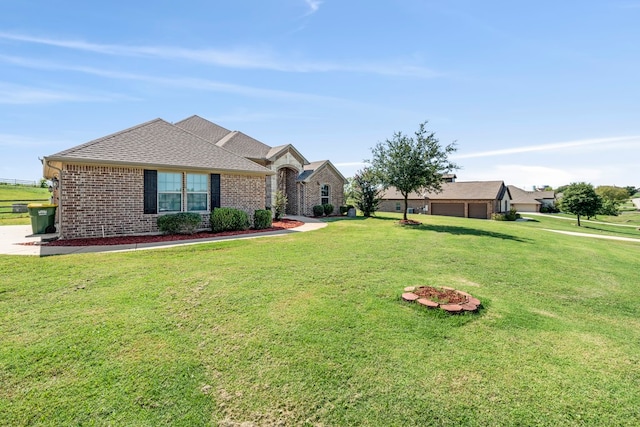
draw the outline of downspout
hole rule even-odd
[[[62,230],[63,207],[62,198],[62,188],[63,184],[62,175],[62,169],[58,168],[54,166],[46,159],[46,166],[58,171],[59,172],[58,185],[58,190],[57,188],[58,196],[58,207],[59,229],[58,231],[59,237],[63,237]]]

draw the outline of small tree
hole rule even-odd
[[[592,185],[584,182],[572,183],[563,191],[563,195],[560,204],[562,211],[573,214],[577,216],[578,226],[581,226],[580,220],[580,216],[585,216],[590,217],[596,215],[602,206],[602,200],[596,193]]]
[[[371,168],[365,168],[357,172],[353,179],[353,185],[355,204],[363,213],[364,217],[370,217],[378,209],[378,205],[380,201],[380,195],[381,191],[379,179]]]
[[[404,199],[404,206],[403,219],[407,220],[408,197],[410,193],[417,191],[441,191],[442,175],[458,168],[456,164],[449,160],[447,156],[456,151],[455,144],[450,144],[442,148],[434,133],[426,130],[426,122],[419,124],[419,130],[415,133],[415,137],[406,136],[400,132],[396,132],[391,140],[387,140],[383,143],[378,143],[372,150],[372,158],[370,162],[375,172],[381,179],[382,184],[386,188],[393,186],[401,193]]]
[[[287,197],[283,191],[278,190],[275,195],[274,212],[274,216],[275,220],[279,220],[285,214],[288,201]]]
[[[636,187],[632,186],[626,186],[624,187],[627,192],[628,192],[629,196],[629,197],[634,196],[634,194],[638,191],[640,191],[640,188],[637,189]]]

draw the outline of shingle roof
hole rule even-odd
[[[158,167],[178,167],[182,168],[227,171],[237,171],[266,174],[272,174],[269,170],[253,162],[214,145],[207,141],[177,126],[171,124],[161,119],[156,119],[128,129],[85,143],[46,157],[47,160],[71,161],[104,164],[117,164],[138,165]]]
[[[215,143],[216,145],[232,152],[236,155],[252,159],[266,159],[271,147],[239,131],[234,131]]]
[[[404,196],[394,186],[382,191],[380,198],[384,200],[404,200]],[[425,199],[424,195],[416,192],[413,192],[408,195],[408,200],[423,200]]]
[[[297,156],[303,165],[308,165],[309,161],[291,144],[285,144],[283,145],[277,146],[270,149],[266,156],[267,160],[274,160],[275,157],[286,151],[292,152],[293,154]]]
[[[329,160],[323,160],[321,161],[317,161],[306,164],[302,173],[298,176],[297,181],[308,181],[311,177],[316,172],[325,165],[333,169],[335,174],[343,180],[343,182],[347,182],[345,178]]]
[[[194,134],[213,143],[217,142],[230,133],[231,131],[196,115],[190,117],[176,123],[175,125],[189,131]]]
[[[540,205],[541,203],[533,197],[532,193],[521,189],[512,185],[508,186],[512,199],[512,203],[521,204],[535,204]]]
[[[503,181],[471,181],[467,182],[452,182],[442,183],[442,190],[440,193],[430,192],[426,193],[426,198],[433,200],[452,200],[456,199],[463,200],[494,200],[501,197],[505,189]]]

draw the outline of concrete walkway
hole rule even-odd
[[[313,218],[294,216],[289,216],[285,218],[301,221],[303,225],[295,228],[283,230],[243,235],[196,239],[176,241],[103,246],[49,246],[41,240],[48,238],[44,235],[32,235],[31,225],[5,226],[0,226],[0,254],[9,255],[23,255],[40,256],[61,255],[81,253],[116,252],[143,250],[191,245],[228,240],[251,239],[272,236],[284,235],[299,232],[313,231],[327,226],[327,223]]]
[[[603,235],[598,235],[594,234],[565,231],[549,229],[543,229],[543,230],[552,232],[574,236],[583,237],[612,240],[625,241],[631,242],[640,243],[640,239],[634,238],[622,237]]]

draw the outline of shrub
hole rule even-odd
[[[317,217],[320,216],[322,216],[324,213],[324,209],[323,205],[316,205],[312,208],[313,211],[313,215]]]
[[[344,206],[340,206],[339,209],[340,215],[344,215],[347,214],[349,208],[348,207],[343,205]]]
[[[212,231],[216,232],[245,230],[250,227],[250,223],[248,214],[242,210],[225,207],[217,208],[211,213],[211,223]]]
[[[496,213],[492,214],[491,218],[494,220],[499,221],[514,221],[519,218],[521,217],[519,213],[517,213],[515,208],[511,208],[509,212],[503,213]]]
[[[159,230],[166,234],[193,234],[201,223],[202,219],[201,215],[193,212],[179,212],[181,213],[161,215],[157,219],[157,223]]]
[[[333,213],[334,207],[332,204],[329,203],[327,204],[322,205],[324,214],[326,215],[330,215]]]
[[[255,230],[270,228],[272,224],[272,215],[270,210],[256,210],[254,213],[254,228]]]
[[[286,208],[288,203],[288,199],[285,193],[279,190],[275,193],[274,213],[275,219],[278,220],[286,213]]]
[[[550,204],[552,205],[542,205],[540,208],[540,213],[559,213],[560,211],[558,207],[554,204]]]

